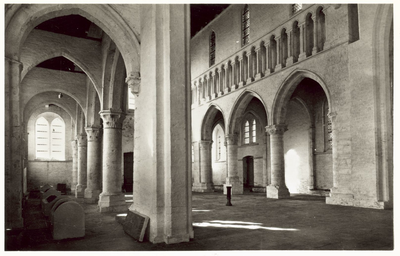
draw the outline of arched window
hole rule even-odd
[[[216,125],[213,131],[213,142],[214,140],[212,147],[213,154],[212,158],[214,162],[219,161],[226,161],[226,148],[224,144],[224,131],[220,123],[217,125]]]
[[[37,119],[36,124],[36,158],[39,159],[48,159],[49,157],[49,125],[47,121],[44,117],[41,117]]]
[[[250,14],[249,9],[247,3],[244,7],[242,14],[242,46],[246,45],[249,43],[250,29]]]
[[[50,126],[48,121],[43,117],[39,117],[36,122],[35,132],[36,144],[36,158],[43,160],[65,160],[65,124],[61,119],[57,117],[52,120]]]
[[[257,122],[253,115],[249,114],[248,114],[245,119],[244,121],[243,132],[243,143],[246,144],[256,143],[257,141]]]
[[[213,31],[210,36],[209,43],[209,66],[211,66],[215,64],[215,57],[216,41],[215,32]]]

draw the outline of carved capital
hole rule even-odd
[[[80,133],[82,134],[77,135],[77,146],[80,147],[86,147],[87,145],[87,137],[85,133]]]
[[[279,125],[274,125],[266,126],[265,128],[267,133],[271,135],[283,135],[288,129],[286,124],[277,124]]]
[[[226,146],[229,145],[237,145],[238,143],[238,135],[236,134],[228,134],[225,138],[225,142]]]
[[[132,73],[127,77],[125,81],[130,89],[132,94],[138,96],[140,91],[140,85],[141,81],[140,74],[139,72],[136,72]]]
[[[101,118],[103,119],[103,125],[104,129],[122,129],[122,126],[125,115],[122,111],[116,111],[106,110],[102,110],[104,111],[100,111]]]
[[[101,129],[97,127],[86,127],[85,129],[87,134],[87,138],[88,142],[96,142],[100,141],[101,137]]]

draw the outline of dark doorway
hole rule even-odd
[[[254,186],[254,160],[253,156],[248,156],[243,158],[243,184],[244,188],[250,188]]]
[[[124,192],[133,192],[133,152],[127,152],[129,153],[124,153],[124,181],[123,188]]]

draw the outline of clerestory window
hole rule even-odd
[[[250,14],[248,5],[246,4],[244,7],[242,14],[242,46],[244,46],[248,44],[250,40]]]
[[[215,32],[213,31],[210,36],[209,43],[209,66],[211,66],[215,64],[216,50],[216,39]]]

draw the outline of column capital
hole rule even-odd
[[[300,22],[299,21],[298,26],[299,28],[304,25],[305,25],[306,21],[305,20]]]
[[[211,140],[201,140],[199,141],[200,149],[206,149],[210,148],[211,144],[212,146],[213,141]]]
[[[104,129],[122,129],[122,124],[126,114],[121,111],[115,110],[103,110],[99,112],[100,115],[103,120],[103,125]]]
[[[87,134],[87,138],[88,142],[96,142],[100,141],[101,137],[101,128],[99,127],[86,127],[85,129]]]
[[[265,128],[267,133],[271,135],[281,135],[288,130],[286,124],[276,124],[278,125],[274,125],[266,126]]]
[[[129,77],[128,75],[125,81],[130,89],[132,94],[137,95],[139,94],[140,90],[141,79],[140,74],[139,72],[132,72],[134,73],[130,73]]]
[[[77,135],[77,146],[80,147],[86,147],[87,145],[87,137],[85,133],[80,133],[82,134]]]
[[[238,135],[236,134],[229,134],[225,136],[225,141],[227,145],[237,145],[238,143]]]

